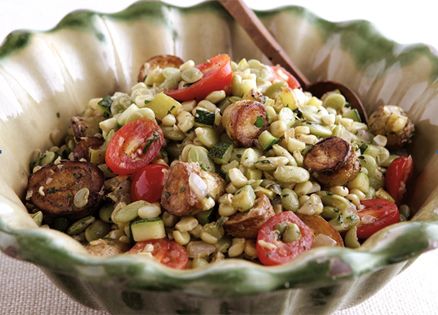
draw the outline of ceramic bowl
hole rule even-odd
[[[292,58],[311,80],[328,79],[345,83],[359,94],[369,111],[381,104],[397,104],[405,109],[416,124],[417,132],[411,149],[416,163],[416,180],[410,205],[417,211],[412,221],[391,226],[374,235],[358,250],[342,248],[318,248],[305,253],[290,264],[277,267],[265,267],[241,260],[229,260],[198,269],[186,271],[171,270],[146,258],[121,256],[104,259],[90,256],[79,243],[58,231],[38,228],[27,213],[21,199],[26,186],[31,151],[52,145],[51,140],[65,132],[70,117],[82,111],[90,98],[105,95],[116,90],[128,90],[134,84],[140,64],[152,55],[169,53],[200,61],[218,53],[229,53],[235,58],[257,58],[267,61],[244,33],[215,1],[184,9],[156,2],[140,2],[116,14],[102,14],[83,10],[69,14],[52,30],[45,32],[15,32],[9,35],[0,50],[0,248],[8,255],[36,264],[65,292],[78,301],[93,308],[103,308],[115,314],[324,314],[359,303],[373,294],[424,252],[438,247],[438,170],[438,56],[424,45],[402,46],[382,37],[368,22],[330,23],[299,7],[290,7],[257,13]]]

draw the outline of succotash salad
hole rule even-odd
[[[107,256],[125,253],[152,257],[168,267],[183,269],[199,267],[228,258],[241,258],[270,266],[288,263],[300,254],[317,246],[343,246],[355,248],[374,233],[387,226],[409,218],[409,207],[402,203],[413,166],[412,158],[402,148],[410,140],[415,127],[401,108],[391,105],[379,107],[371,116],[367,125],[339,91],[332,91],[319,99],[302,90],[295,78],[279,66],[268,66],[256,60],[231,61],[229,55],[218,55],[197,66],[192,60],[184,62],[176,56],[160,55],[149,59],[140,70],[138,82],[129,93],[120,92],[90,101],[84,113],[71,119],[71,126],[62,144],[36,154],[32,162],[26,199],[27,206],[35,222],[43,227],[63,231],[84,245],[91,254]]]

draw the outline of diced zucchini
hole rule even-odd
[[[196,111],[195,118],[195,122],[201,124],[206,125],[213,126],[215,121],[215,113],[200,109],[197,109]]]
[[[310,133],[318,137],[328,137],[332,135],[332,131],[328,128],[318,124],[311,124],[309,125]]]
[[[214,209],[210,209],[210,210],[200,212],[200,213],[196,215],[196,219],[198,220],[199,224],[205,225],[205,224],[209,223],[212,216],[213,210]]]
[[[172,98],[162,92],[158,94],[152,99],[152,100],[145,105],[145,107],[152,109],[154,111],[156,118],[160,119],[160,120],[167,115],[171,113],[171,114],[176,115],[181,105],[179,102]]]
[[[134,241],[138,242],[141,241],[145,241],[154,239],[158,239],[165,238],[166,236],[164,225],[162,219],[149,220],[151,219],[145,219],[136,221],[131,224],[131,230]]]
[[[352,119],[353,120],[357,122],[362,122],[360,115],[357,109],[352,109],[343,114],[343,117]]]
[[[214,146],[209,150],[208,155],[215,163],[220,164],[225,164],[229,162],[232,154],[233,149],[233,145],[230,143],[222,142],[220,143],[219,143]]]
[[[271,148],[274,144],[278,143],[279,139],[273,136],[269,131],[265,130],[258,136],[259,143],[263,150],[267,150]]]

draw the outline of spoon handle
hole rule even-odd
[[[308,79],[303,74],[293,63],[283,49],[267,29],[261,22],[252,10],[248,8],[242,0],[218,0],[227,11],[239,24],[246,32],[259,49],[263,52],[274,65],[280,64],[297,79],[303,88],[307,87],[309,83]]]

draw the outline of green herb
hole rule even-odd
[[[255,124],[256,127],[261,128],[262,128],[264,124],[264,120],[262,116],[258,116],[256,119]]]
[[[111,113],[111,106],[113,102],[112,97],[108,95],[104,97],[98,103],[102,108],[104,110],[103,115],[106,118],[110,117]]]
[[[143,153],[147,153],[146,152],[152,144],[154,142],[159,139],[159,134],[155,132],[151,135],[153,136],[147,140],[145,145],[143,149]]]
[[[167,113],[167,114],[171,114],[173,110],[175,107],[175,105],[173,105],[169,110]],[[146,105],[146,100],[145,103]]]
[[[52,187],[50,188],[49,188],[45,191],[49,194],[50,194],[54,193],[58,191],[56,188]]]

